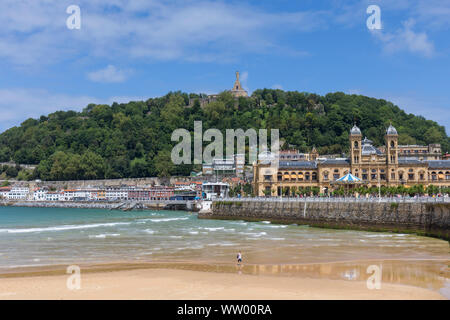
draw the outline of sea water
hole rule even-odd
[[[256,222],[198,219],[196,214],[183,211],[133,211],[129,212],[94,209],[40,208],[0,207],[0,271],[18,267],[116,262],[184,262],[215,265],[235,264],[237,252],[241,251],[245,265],[281,265],[280,270],[298,270],[289,266],[316,264],[322,273],[326,270],[323,266],[330,263],[343,263],[343,278],[353,274],[351,261],[389,261],[403,261],[401,265],[407,267],[406,273],[423,277],[424,272],[432,273],[434,278],[442,277],[442,268],[446,267],[450,258],[448,241],[414,235],[314,228],[306,226],[273,224],[267,221]],[[390,268],[385,262],[385,271]]]

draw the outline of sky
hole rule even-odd
[[[232,87],[235,79],[235,71],[240,70],[243,87],[250,92],[262,88],[276,88],[321,94],[339,91],[385,99],[393,102],[406,111],[436,121],[450,133],[450,0],[373,0],[367,1],[337,0],[217,1],[201,0],[1,0],[0,8],[0,131],[19,125],[30,116],[35,118],[59,110],[81,110],[89,103],[127,102],[131,100],[144,100],[178,90],[191,93],[217,93]],[[366,23],[372,14],[366,11],[371,4],[380,7],[381,29],[370,30]],[[69,28],[73,11],[66,10],[73,5],[80,7],[80,28]]]

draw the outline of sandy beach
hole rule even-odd
[[[218,299],[287,299],[313,299],[369,299],[373,300],[386,299],[398,299],[402,300],[419,299],[446,299],[441,295],[428,289],[389,283],[383,283],[381,289],[368,290],[365,281],[353,281],[258,275],[238,274],[170,269],[136,269],[116,271],[98,271],[87,273],[81,275],[81,285],[79,290],[69,290],[66,284],[70,275],[59,275],[31,276],[24,273],[24,276],[15,276],[0,279],[0,299],[53,299],[57,300],[80,299],[131,299],[135,300],[148,299],[203,300]]]

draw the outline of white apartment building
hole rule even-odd
[[[106,195],[105,193],[106,200],[110,201],[121,200],[127,200],[128,198],[128,192],[133,189],[129,187],[108,187],[106,190]]]
[[[45,196],[45,200],[48,201],[59,201],[64,198],[64,194],[59,192],[47,192]]]
[[[9,200],[27,200],[29,196],[30,192],[28,187],[13,187],[9,192],[6,197]]]

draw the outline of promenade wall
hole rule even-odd
[[[228,219],[254,221],[270,221],[276,223],[307,225],[317,227],[350,229],[374,231],[388,231],[404,233],[413,233],[440,238],[450,241],[450,202],[392,202],[386,201],[382,202],[374,201],[341,201],[291,201],[287,200],[261,201],[254,200],[238,201],[213,201],[212,210],[199,212],[199,218],[214,219]]]

